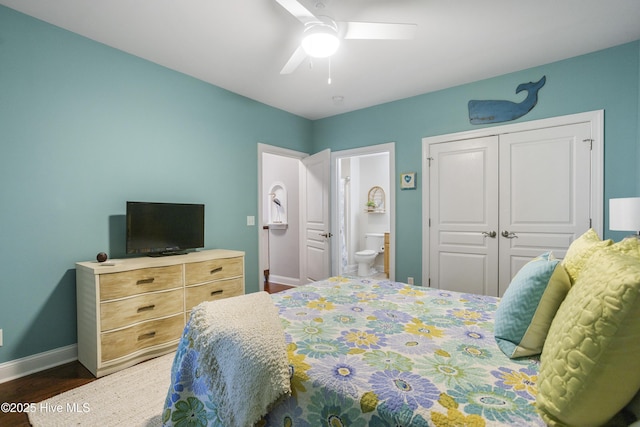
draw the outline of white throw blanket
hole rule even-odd
[[[270,296],[265,292],[260,292],[216,301],[202,303],[194,308],[191,315],[189,337],[199,354],[199,366],[210,381],[209,385],[213,396],[219,407],[218,413],[223,425],[230,427],[248,427],[253,425],[282,397],[291,394],[289,368],[284,333],[276,308]]]

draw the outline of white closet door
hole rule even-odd
[[[589,122],[500,135],[500,169],[499,216],[500,227],[499,262],[500,267],[499,296],[503,295],[515,273],[528,261],[546,251],[552,250],[557,258],[563,258],[570,243],[590,227],[591,127]]]
[[[498,138],[495,136],[430,145],[429,149],[430,164],[429,173],[430,213],[430,287],[479,294],[497,295],[498,290],[498,239],[496,235],[498,228]]]

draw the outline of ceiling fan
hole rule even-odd
[[[337,22],[327,16],[315,15],[296,0],[276,0],[280,5],[300,21],[304,26],[302,42],[289,59],[280,72],[280,74],[290,74],[309,56],[319,58],[328,57],[335,53],[339,46],[341,38],[346,39],[408,40],[414,37],[417,24],[398,23],[348,22]]]

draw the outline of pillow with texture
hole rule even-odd
[[[624,253],[614,247],[600,250],[592,256],[559,309],[552,323],[541,357],[536,407],[548,425],[594,426],[604,424],[626,405],[640,389],[640,285],[640,264],[637,257]]]
[[[580,272],[585,266],[590,257],[597,251],[605,247],[609,246],[614,242],[610,239],[602,241],[595,231],[591,228],[578,238],[571,243],[563,260],[562,264],[565,268],[571,279],[572,283],[576,281]]]
[[[636,258],[640,259],[640,242],[638,238],[634,236],[635,237],[626,238],[619,242],[613,244],[609,247],[613,250],[636,257]]]
[[[494,333],[498,346],[508,357],[513,358],[540,354],[542,350],[549,328],[558,309],[570,289],[570,279],[564,268],[551,252],[547,252],[524,265],[513,278],[502,299],[496,312]]]

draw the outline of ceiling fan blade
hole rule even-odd
[[[307,55],[303,48],[300,45],[294,52],[280,72],[280,74],[289,74],[296,70],[301,63],[306,59]]]
[[[314,15],[300,3],[296,0],[276,0],[280,5],[290,13],[304,24],[315,22],[319,22],[318,18]]]
[[[388,23],[354,22],[346,22],[341,23],[346,29],[344,39],[377,39],[404,40],[413,39],[417,28],[417,24]]]

